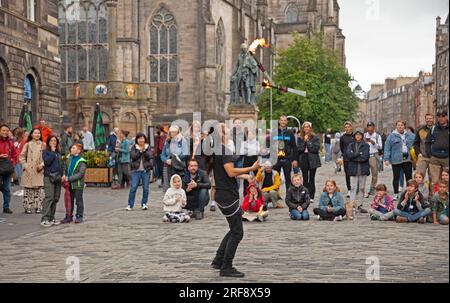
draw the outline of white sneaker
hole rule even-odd
[[[403,187],[400,186],[399,188],[399,192],[403,192]]]
[[[48,222],[53,226],[56,226],[61,224],[60,221],[54,220]]]
[[[333,221],[342,221],[343,219],[341,215],[336,217],[335,217]]]
[[[51,227],[52,225],[52,223],[48,221],[42,221],[40,225],[44,227]]]
[[[133,209],[129,206],[127,206],[125,210],[127,211],[131,211]]]
[[[350,198],[350,193],[349,191],[346,195],[346,198]]]
[[[15,192],[14,192],[13,196],[23,196],[24,194],[24,190],[22,189],[23,190],[19,190]]]
[[[317,220],[321,221],[322,220],[320,215],[317,215],[316,218]]]
[[[399,195],[398,194],[394,194],[393,199],[394,201],[398,201],[399,197]]]
[[[145,204],[143,205],[142,205],[141,209],[144,210],[148,210],[148,206]]]

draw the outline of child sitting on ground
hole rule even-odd
[[[163,222],[180,223],[186,223],[190,221],[190,217],[189,214],[185,213],[182,208],[187,205],[187,200],[185,192],[182,188],[182,181],[179,175],[176,174],[171,177],[170,182],[170,188],[166,192],[163,199],[164,209],[165,214],[163,218]]]
[[[433,223],[436,224],[449,225],[449,209],[448,205],[449,203],[448,182],[441,179],[438,183],[439,191],[433,196],[431,200],[433,215]]]
[[[343,217],[346,213],[344,206],[344,198],[342,194],[336,184],[335,180],[328,180],[325,184],[322,195],[320,196],[319,207],[313,210],[314,214],[317,215],[319,220],[336,221],[342,221]]]
[[[299,174],[295,174],[291,179],[292,183],[286,195],[286,203],[289,209],[290,216],[292,220],[305,220],[305,221],[309,220],[309,213],[307,209],[310,203],[310,199],[309,192],[307,188],[303,186],[303,178]]]
[[[418,171],[414,173],[414,179],[419,185],[419,190],[422,194],[424,197],[425,202],[426,202],[432,197],[429,197],[429,187],[428,182],[425,182],[425,177],[423,173]]]
[[[372,220],[376,220],[385,221],[391,220],[394,216],[394,205],[393,198],[387,194],[387,188],[385,184],[380,184],[375,187],[376,194],[371,205],[371,207],[368,211]]]
[[[447,167],[442,170],[440,180],[442,180],[448,182],[449,182],[449,167],[448,169]],[[439,190],[439,182],[436,182],[434,189],[434,193],[437,193]]]
[[[243,203],[241,207],[245,214],[242,216],[243,220],[249,221],[251,222],[256,220],[262,222],[267,219],[268,213],[267,208],[264,202],[264,198],[262,194],[256,186],[254,182],[251,182],[247,188],[247,194],[244,198]]]
[[[398,223],[404,223],[411,222],[426,223],[426,217],[431,214],[431,209],[425,205],[423,196],[418,189],[419,185],[415,180],[409,180],[407,183],[407,189],[402,193],[400,197],[400,201],[394,211],[395,216]]]

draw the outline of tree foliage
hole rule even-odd
[[[309,121],[313,123],[313,127],[316,132],[322,132],[329,128],[336,130],[340,129],[344,121],[351,120],[357,108],[357,98],[349,86],[352,78],[344,67],[339,62],[335,53],[324,45],[322,35],[311,38],[304,37],[294,34],[294,40],[291,46],[286,49],[279,50],[279,55],[276,60],[276,67],[274,71],[274,80],[278,85],[306,91],[308,96],[302,97],[289,93],[281,93],[274,89],[273,94],[273,118],[277,119],[281,114],[296,116],[300,121]],[[270,94],[267,90],[258,102],[260,112],[260,118],[270,119]]]

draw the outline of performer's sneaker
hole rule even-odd
[[[211,263],[211,266],[213,269],[220,270],[222,265],[221,263],[214,261]]]
[[[220,270],[220,276],[225,277],[229,277],[242,278],[246,275],[243,273],[238,271],[236,268],[232,267],[231,268],[223,269]]]

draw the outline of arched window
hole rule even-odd
[[[295,4],[292,3],[287,6],[285,14],[285,22],[288,23],[295,23],[299,21],[298,18],[299,12],[298,14],[298,9]]]
[[[102,81],[106,80],[107,70],[107,38],[108,34],[107,27],[107,10],[103,0],[92,0],[90,1],[61,1],[68,6],[60,5],[58,12],[60,40],[61,72],[61,80],[63,83],[89,80],[96,81]]]
[[[150,34],[149,52],[150,58],[150,81],[155,83],[160,82],[177,82],[178,76],[178,70],[177,53],[178,49],[177,42],[177,29],[174,16],[165,8],[163,6],[153,18],[150,27],[149,36]]]
[[[24,102],[32,103],[31,104],[31,116],[33,125],[37,123],[38,119],[39,111],[39,103],[38,105],[39,100],[38,91],[36,87],[36,82],[35,77],[31,74],[27,74],[24,79],[23,85],[24,93]]]

